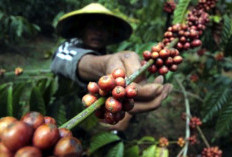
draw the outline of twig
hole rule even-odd
[[[203,99],[197,95],[193,93],[186,91],[187,95],[192,97],[202,102],[203,102]],[[176,89],[173,89],[173,92],[183,93],[182,92]]]
[[[188,116],[186,116],[186,133],[185,137],[186,141],[185,145],[183,149],[183,155],[184,157],[187,156],[189,142],[188,140],[190,136],[190,129],[189,125],[190,121],[190,117]],[[176,76],[175,78],[181,89],[183,93],[185,102],[186,113],[187,115],[191,115],[190,111],[190,107],[189,102],[186,91],[184,87],[180,81]]]
[[[197,125],[197,129],[203,141],[208,148],[210,148],[209,142],[207,140],[200,127],[198,126]]]

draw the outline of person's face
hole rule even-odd
[[[92,21],[88,23],[84,31],[84,33],[82,39],[84,43],[87,47],[98,50],[106,47],[109,37],[109,29],[108,31],[107,26],[103,21],[97,20],[99,21]]]

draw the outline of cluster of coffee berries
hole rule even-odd
[[[174,25],[169,27],[167,31],[165,32],[163,42],[166,46],[167,45],[173,41],[174,39],[178,38],[179,40],[176,46],[176,47],[179,51],[184,50],[188,50],[188,49],[197,47],[201,46],[202,43],[200,39],[199,41],[199,33],[196,29],[185,24],[176,24]]]
[[[217,0],[199,0],[198,2],[197,9],[205,9],[203,10],[208,11],[216,6]]]
[[[184,141],[183,137],[179,137],[177,143],[180,147],[183,147],[185,144],[185,139]]]
[[[193,135],[189,137],[188,140],[191,145],[193,145],[197,143],[197,135]]]
[[[19,67],[17,67],[17,69],[16,67],[14,72],[16,76],[18,76],[22,74],[23,73],[23,69]]]
[[[126,86],[125,74],[124,70],[120,69],[115,69],[112,74],[104,76],[101,77],[98,81],[98,83],[94,82],[89,82],[88,87],[87,85],[88,91],[89,93],[84,96],[83,95],[82,102],[85,107],[89,107],[91,105],[96,101],[99,96],[107,97],[107,98],[104,105],[97,110],[96,109],[95,114],[99,119],[104,119],[106,123],[112,124],[116,124],[116,123],[124,118],[125,114],[125,112],[130,111],[134,106],[134,102],[133,98],[137,95],[137,89],[135,85],[133,84]]]
[[[211,147],[209,148],[204,148],[201,154],[202,156],[203,157],[222,157],[222,150],[221,150],[217,147]]]
[[[201,120],[197,117],[192,117],[190,120],[190,124],[189,124],[192,129],[194,129],[198,126],[202,125],[202,124]]]
[[[159,146],[162,147],[167,147],[169,144],[169,142],[167,138],[165,137],[161,137],[159,140]]]
[[[144,65],[148,60],[153,59],[154,61],[154,62],[148,69],[149,72],[151,73],[155,73],[157,72],[162,75],[166,74],[169,71],[173,71],[173,72],[177,70],[179,64],[182,62],[183,58],[179,55],[179,51],[176,49],[171,49],[165,48],[163,43],[160,43],[155,46],[152,47],[151,51],[145,51],[143,52],[143,56],[144,60],[142,61],[142,65]]]
[[[26,114],[19,120],[13,117],[4,117],[0,119],[0,156],[7,157],[38,157],[54,155],[57,156],[67,156],[71,155],[73,156],[80,157],[82,153],[82,147],[81,143],[77,138],[73,137],[71,131],[67,129],[63,128],[57,128],[56,122],[53,118],[48,116],[44,116],[38,112],[30,112]]]
[[[164,11],[171,14],[172,13],[173,13],[176,7],[176,3],[173,1],[169,1],[165,2],[163,9]]]

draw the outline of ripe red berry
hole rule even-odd
[[[89,82],[87,88],[89,92],[89,93],[94,94],[98,94],[99,90],[98,84],[95,82]]]
[[[110,97],[106,100],[105,104],[105,108],[110,112],[115,113],[121,111],[122,107],[122,106],[121,102],[117,100],[112,97]]]
[[[116,85],[116,83],[113,77],[109,76],[103,76],[99,79],[98,83],[99,87],[103,90],[108,91],[112,90]],[[115,75],[116,77],[116,74]]]
[[[183,47],[185,50],[188,50],[191,46],[189,42],[186,42]]]
[[[157,68],[154,64],[152,65],[148,68],[148,71],[152,73],[156,73],[157,72]]]
[[[53,117],[47,116],[44,117],[45,124],[52,124],[56,125],[56,121]]]
[[[116,86],[120,86],[125,87],[126,85],[126,80],[124,78],[120,77],[119,77],[115,79],[116,85]]]
[[[138,90],[135,85],[128,85],[126,88],[126,97],[129,98],[133,98],[137,95],[138,91]]]
[[[113,79],[114,78],[115,79],[119,77],[125,78],[126,75],[124,70],[120,68],[116,69],[112,72]]]
[[[4,117],[0,119],[0,142],[1,140],[1,136],[3,132],[5,129],[6,128],[13,122],[17,121],[17,119],[13,117],[11,117],[7,116],[9,117]]]
[[[82,104],[86,107],[88,107],[94,103],[97,99],[97,97],[91,94],[87,94],[83,96],[82,99]]]
[[[24,147],[20,149],[16,152],[15,157],[42,157],[42,153],[41,152],[38,148],[31,146],[28,146]]]
[[[163,64],[163,60],[161,58],[157,58],[155,64],[156,66],[161,67]]]
[[[151,52],[146,50],[146,51],[143,52],[143,57],[145,60],[149,60],[151,57]]]
[[[55,146],[54,150],[54,154],[55,156],[64,157],[81,157],[82,155],[83,149],[81,143],[77,138],[73,137],[64,137],[59,140]]]
[[[183,60],[184,59],[180,56],[176,56],[173,58],[173,62],[176,64],[180,64]]]
[[[172,65],[173,63],[173,58],[171,57],[169,57],[165,60],[165,64],[168,65]]]
[[[177,49],[179,50],[183,49],[183,44],[179,42],[177,44]]]
[[[33,111],[31,112],[30,112],[24,115],[21,119],[21,121],[22,121],[33,127],[33,129],[36,129],[37,128],[44,123],[44,119],[43,115],[38,112]]]
[[[192,41],[191,44],[192,47],[198,47],[202,45],[202,44],[201,40],[197,39],[196,39]]]
[[[178,67],[176,64],[174,64],[170,66],[169,70],[173,72],[177,71]]]
[[[116,122],[115,117],[113,113],[106,111],[104,117],[106,122],[113,125],[117,123],[117,120]]]
[[[167,73],[168,72],[168,68],[166,66],[162,66],[161,68],[160,66],[159,73],[159,74],[163,75]]]
[[[40,126],[35,130],[33,137],[33,145],[38,148],[44,150],[44,149],[48,149],[52,147],[57,142],[59,138],[60,137],[58,127],[57,129],[56,125],[52,124],[44,124]]]
[[[159,57],[159,53],[155,51],[153,53],[152,51],[151,58],[154,59],[155,59]]]
[[[0,153],[1,157],[14,157],[13,151],[12,153],[1,141],[0,143]]]
[[[159,52],[159,56],[162,58],[166,58],[169,57],[170,53],[168,49],[163,49]]]
[[[126,93],[126,92],[125,88],[124,88],[120,86],[116,86],[112,91],[112,96],[116,99],[121,99],[125,97]]]
[[[114,118],[116,122],[117,122],[121,120],[125,117],[125,111],[120,111],[116,113],[114,113]]]
[[[152,46],[152,47],[151,51],[154,52],[158,52],[163,48],[159,45],[155,45],[157,46]]]
[[[9,150],[14,151],[15,151],[28,144],[29,144],[30,141],[33,133],[33,128],[27,124],[21,121],[15,121],[5,128],[5,129],[2,134],[1,139],[3,143]]]

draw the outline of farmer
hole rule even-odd
[[[67,39],[63,44],[59,46],[54,56],[51,66],[52,71],[56,74],[69,78],[77,83],[77,88],[86,88],[89,81],[97,81],[102,76],[110,73],[117,68],[121,68],[125,70],[127,76],[129,76],[141,67],[139,57],[135,52],[129,51],[125,51],[114,53],[109,53],[106,48],[109,45],[118,43],[129,38],[132,32],[132,28],[128,22],[110,11],[100,4],[96,3],[92,3],[81,9],[66,14],[60,18],[57,27],[58,34]],[[146,83],[146,79],[142,77],[136,80],[137,84],[136,85],[138,89],[138,95],[135,99],[135,105],[131,112],[126,114],[125,118],[115,125],[111,126],[111,129],[121,130],[125,130],[130,120],[134,114],[151,111],[157,109],[172,89],[172,85],[168,84],[163,84],[163,77],[160,76],[155,79],[153,83]]]

